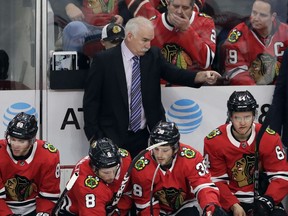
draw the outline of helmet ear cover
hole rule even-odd
[[[38,129],[36,117],[33,115],[27,114],[23,112],[19,113],[9,122],[9,123],[7,127],[6,134],[6,139],[10,136],[20,139],[28,140],[35,139]]]
[[[149,141],[149,146],[162,142],[166,142],[168,143],[162,146],[167,146],[167,145],[171,146],[174,150],[179,148],[180,133],[179,132],[178,128],[174,122],[169,122],[161,121],[156,124],[156,125],[152,130],[150,134]]]
[[[116,144],[113,143],[111,139],[105,138],[101,138],[96,140],[91,140],[90,145],[89,151],[89,155],[91,162],[92,165],[98,170],[102,168],[110,168],[119,165],[121,161],[121,155],[119,151],[119,149]]]

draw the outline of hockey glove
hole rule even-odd
[[[228,214],[219,206],[215,204],[210,204],[206,205],[206,206],[203,211],[203,216],[228,216]]]
[[[113,207],[108,205],[107,207],[106,205],[106,215],[109,216],[115,216],[118,215],[116,216],[120,215],[120,210],[116,207],[115,206]]]
[[[254,216],[269,216],[273,210],[274,208],[274,200],[269,196],[263,195],[265,196],[260,196],[256,197],[254,205]]]
[[[275,206],[273,212],[269,215],[274,216],[287,216],[287,214],[284,208],[280,206]]]

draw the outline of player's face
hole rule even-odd
[[[138,31],[134,33],[130,32],[127,33],[127,38],[126,36],[125,42],[127,46],[131,51],[134,55],[141,56],[142,56],[150,49],[151,45],[151,41],[154,37],[154,29],[149,27],[144,28],[146,27],[140,26],[142,27],[139,27]]]
[[[102,180],[108,184],[112,183],[113,182],[117,172],[119,168],[119,165],[109,168],[102,168],[98,170],[98,175]]]
[[[167,7],[168,11],[168,14],[172,13],[182,18],[186,18],[184,16],[185,13],[186,17],[189,17],[189,19],[192,15],[193,10],[193,6],[191,6],[191,0],[174,0],[170,2]]]
[[[247,132],[251,129],[251,126],[254,120],[253,112],[252,111],[248,111],[246,112],[233,112],[233,113],[230,119],[233,125],[234,129],[237,133],[238,135],[243,136],[248,136],[251,134]]]
[[[271,14],[271,7],[268,3],[260,1],[255,1],[253,5],[251,14],[250,19],[251,23],[253,28],[259,31],[264,31],[269,29],[272,25],[272,23],[275,19],[276,14],[275,13]]]
[[[157,162],[158,163],[162,166],[166,166],[171,164],[173,158],[174,152],[171,146],[161,146],[154,149],[153,150],[153,154]]]
[[[30,140],[26,140],[20,139],[10,136],[8,138],[9,142],[11,145],[11,149],[13,153],[14,156],[23,156],[27,155],[28,152],[32,145]]]

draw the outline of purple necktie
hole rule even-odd
[[[131,112],[130,121],[130,127],[133,132],[137,132],[140,128],[141,124],[141,106],[142,102],[141,87],[140,68],[140,61],[139,57],[135,56],[131,59],[133,59],[132,72],[132,76],[131,95],[131,99],[130,108]]]

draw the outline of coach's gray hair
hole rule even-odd
[[[149,28],[154,29],[154,27],[151,21],[148,19],[144,17],[140,16],[133,18],[128,21],[125,26],[125,36],[127,36],[127,35],[130,31],[133,35],[137,33],[141,27]]]

